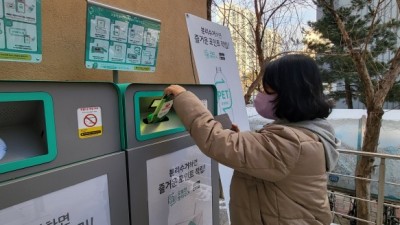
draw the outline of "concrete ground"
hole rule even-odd
[[[226,204],[224,199],[220,199],[219,204],[220,213],[219,214],[220,225],[230,225],[230,220],[229,222],[228,214],[227,210],[228,204]]]

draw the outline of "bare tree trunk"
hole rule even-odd
[[[350,81],[349,83],[348,79],[345,79],[345,94],[346,98],[345,96],[347,107],[349,109],[353,109],[352,93]]]
[[[400,11],[400,0],[396,0],[399,11]]]
[[[250,103],[250,99],[253,93],[261,84],[262,73],[258,73],[266,58],[268,58],[267,62],[277,57],[282,54],[282,48],[285,44],[284,38],[289,39],[290,35],[295,35],[297,29],[287,28],[287,21],[281,19],[296,17],[300,20],[297,7],[307,5],[308,1],[304,0],[295,1],[293,0],[283,0],[273,1],[261,0],[237,1],[241,7],[235,7],[232,0],[223,0],[223,5],[220,9],[224,22],[223,25],[228,25],[232,31],[236,33],[241,40],[246,45],[246,49],[241,53],[255,59],[248,65],[245,66],[241,65],[242,73],[245,74],[249,72],[248,67],[252,67],[251,71],[256,71],[257,75],[254,76],[251,84],[246,91],[244,98],[246,104]],[[240,17],[240,23],[230,22],[231,11]],[[280,29],[285,30],[285,36],[276,35]],[[252,10],[247,7],[254,7]],[[250,31],[243,30],[249,28]],[[291,52],[286,49],[286,53]],[[289,33],[292,29],[293,33]]]
[[[206,5],[207,8],[207,20],[211,21],[211,7],[213,0],[207,0],[207,4],[206,2],[207,6]]]
[[[244,96],[245,104],[249,104],[250,100],[252,94],[256,88],[261,82],[264,71],[260,71],[256,78],[251,84],[248,88],[248,89],[245,95]]]
[[[265,3],[263,3],[258,0],[254,0],[255,13],[256,21],[254,34],[255,36],[255,45],[256,55],[259,66],[262,66],[264,62],[264,53],[262,47],[262,43],[261,28],[262,14],[264,13],[263,9],[265,5],[261,5]],[[246,93],[244,96],[245,104],[249,104],[249,101],[252,94],[256,88],[261,82],[263,73],[263,71],[260,71],[255,80],[253,80]]]
[[[261,30],[262,22],[262,15],[264,6],[260,4],[258,0],[254,0],[255,10],[256,17],[255,34],[255,42],[256,54],[259,66],[263,66],[262,65],[264,61],[264,53],[262,47],[262,34]],[[259,83],[258,81],[257,84]]]
[[[376,152],[378,144],[382,117],[384,113],[381,106],[380,108],[379,106],[374,109],[368,112],[366,124],[366,130],[369,130],[365,134],[362,150],[368,152]],[[356,167],[356,176],[358,177],[370,179],[374,168],[373,165],[374,161],[374,157],[360,157]],[[356,197],[364,199],[370,199],[370,181],[356,179]],[[371,220],[370,213],[370,203],[362,200],[357,200],[357,217],[361,218],[365,220]],[[368,225],[368,223],[359,221],[358,220],[357,225]]]

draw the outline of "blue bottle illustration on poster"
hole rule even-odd
[[[227,113],[232,121],[234,121],[233,107],[233,101],[230,88],[227,80],[225,76],[222,72],[222,71],[221,67],[216,67],[216,73],[214,79],[214,83],[217,89],[217,94],[218,110],[218,114],[222,114]]]

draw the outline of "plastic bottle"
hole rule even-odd
[[[221,67],[216,67],[216,73],[214,78],[214,82],[217,89],[218,112],[218,115],[222,114],[227,113],[232,121],[234,120],[233,111],[233,100],[232,98],[231,91],[226,78],[222,71]]]

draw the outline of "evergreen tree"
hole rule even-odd
[[[386,21],[381,21],[376,16],[375,9],[368,5],[368,1],[352,1],[352,4],[347,7],[341,7],[336,10],[341,17],[348,32],[350,37],[353,41],[353,47],[363,51],[367,54],[367,68],[373,81],[379,80],[379,76],[387,70],[389,63],[382,60],[384,54],[390,54],[397,50],[396,46],[397,38],[396,32],[400,25],[400,21],[393,19]],[[339,89],[330,93],[329,96],[336,100],[345,98],[348,108],[353,108],[353,100],[357,99],[365,104],[365,100],[363,86],[351,57],[337,25],[332,15],[323,9],[324,15],[321,19],[315,22],[310,22],[309,25],[316,31],[322,34],[323,38],[330,40],[332,45],[317,43],[304,43],[318,54],[317,62],[320,66],[324,82],[331,85],[335,83],[339,85]],[[400,87],[397,82],[388,95],[386,100],[400,102],[398,91]],[[375,28],[371,34],[370,25],[376,23]],[[369,47],[365,49],[366,39]]]
[[[360,81],[359,89],[362,94],[360,97],[364,102],[367,110],[367,118],[365,122],[365,126],[361,150],[364,152],[376,153],[378,148],[382,119],[385,112],[383,109],[384,103],[388,96],[391,96],[390,91],[397,90],[396,83],[400,76],[400,46],[396,46],[397,37],[395,31],[399,29],[399,21],[393,19],[389,19],[386,15],[390,15],[395,9],[398,13],[400,10],[400,0],[376,0],[372,1],[360,0],[353,0],[345,7],[339,8],[336,0],[313,0],[317,5],[323,9],[326,16],[330,15],[332,19],[332,23],[336,24],[341,36],[335,43],[343,46],[342,50],[344,54],[348,54],[351,58]],[[355,174],[357,178],[355,181],[357,213],[357,217],[363,220],[357,220],[358,225],[367,225],[371,220],[371,208],[369,202],[360,199],[369,200],[371,196],[370,187],[370,180],[375,166],[373,157],[362,156],[358,158],[356,168]],[[383,198],[378,198],[378,203],[379,211],[383,211]],[[377,215],[377,224],[382,224],[382,215]]]

